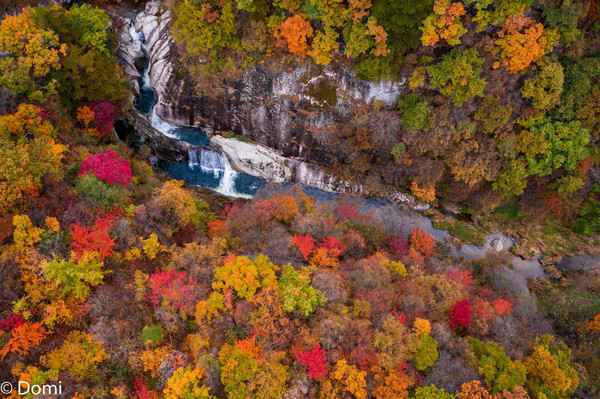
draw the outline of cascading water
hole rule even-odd
[[[207,148],[209,141],[205,133],[199,129],[174,125],[160,118],[156,111],[155,105],[158,99],[151,83],[149,62],[147,62],[139,79],[140,92],[135,103],[136,109],[147,115],[152,126],[166,136],[189,143],[188,162],[160,161],[159,165],[169,173],[173,178],[184,180],[190,184],[208,188],[225,196],[245,198],[251,198],[256,191],[264,185],[264,180],[244,173],[239,173],[233,169],[226,156],[215,150]],[[146,54],[145,39],[143,33],[136,30],[133,21],[129,28],[129,34],[136,45]]]

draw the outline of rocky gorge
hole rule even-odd
[[[350,123],[353,109],[358,106],[367,107],[375,103],[383,107],[394,105],[403,90],[403,82],[369,82],[358,79],[354,73],[340,66],[318,70],[309,64],[303,64],[289,70],[274,72],[262,66],[256,66],[245,72],[240,80],[233,82],[218,96],[195,94],[194,84],[183,68],[170,33],[171,13],[157,1],[146,3],[144,9],[131,18],[122,20],[123,27],[120,33],[118,54],[136,93],[140,93],[140,79],[144,71],[142,65],[146,59],[147,83],[155,93],[155,105],[148,119],[176,126],[198,128],[210,138],[210,145],[224,152],[236,170],[274,182],[297,182],[327,191],[362,193],[367,191],[357,175],[349,179],[337,176],[330,171],[331,155],[325,147],[315,139],[320,133],[342,128]],[[172,148],[181,149],[177,159],[187,158],[186,144],[174,143],[167,151],[162,137],[158,142],[151,140],[154,151],[173,158]],[[408,194],[388,192],[388,198],[422,209],[428,208]],[[220,132],[234,132],[238,137],[223,137]],[[139,115],[130,118],[139,126]],[[148,131],[148,137],[157,137],[156,132]],[[143,44],[138,39],[137,34],[143,38]]]

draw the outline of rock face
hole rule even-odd
[[[228,158],[236,170],[278,183],[290,182],[299,183],[332,192],[362,193],[362,186],[350,184],[326,173],[315,165],[296,159],[283,157],[273,150],[260,144],[249,143],[217,135],[213,135],[210,140],[211,144],[221,150]]]
[[[157,101],[148,124],[140,114],[128,119],[130,124],[140,129],[140,134],[159,156],[166,156],[170,159],[181,159],[183,150],[179,144],[170,149],[162,147],[170,144],[156,134],[162,124],[200,127],[211,137],[211,145],[224,153],[236,170],[277,182],[294,182],[333,192],[369,193],[364,190],[359,176],[351,183],[336,177],[326,171],[335,155],[336,146],[325,147],[327,136],[352,126],[353,113],[358,108],[364,110],[375,101],[382,107],[394,105],[403,88],[403,82],[369,82],[361,80],[345,67],[338,65],[322,69],[308,63],[299,65],[287,71],[273,71],[262,66],[257,66],[245,72],[239,80],[225,84],[225,90],[213,95],[195,95],[193,83],[180,64],[174,43],[168,33],[172,14],[157,1],[151,1],[135,17],[128,20],[124,17],[118,52],[126,72],[134,82],[134,86],[139,92],[140,60],[145,56],[148,61],[148,72],[142,80],[154,89]],[[418,202],[412,196],[396,191],[385,195],[394,202],[419,210],[427,209],[429,205]],[[233,131],[251,139],[256,145],[217,135],[217,131]],[[393,126],[395,122],[376,118],[380,124]]]
[[[158,100],[156,107],[157,114],[164,120],[180,125],[200,127],[209,132],[220,130],[237,132],[252,138],[256,142],[278,150],[285,156],[291,156],[326,164],[331,157],[315,138],[313,133],[335,131],[348,124],[354,107],[364,106],[376,101],[385,106],[393,106],[403,89],[403,82],[369,82],[358,79],[353,72],[339,65],[319,69],[310,63],[301,64],[288,71],[275,71],[263,66],[257,66],[248,70],[236,81],[226,82],[219,94],[198,95],[194,93],[192,80],[188,78],[177,58],[175,46],[169,34],[171,14],[155,0],[146,4],[145,10],[135,18],[135,28],[144,34],[146,51],[149,59],[149,76],[151,85],[155,88]],[[126,60],[132,56],[124,54],[122,58]],[[130,51],[125,44],[123,51]],[[127,60],[124,65],[132,65]]]

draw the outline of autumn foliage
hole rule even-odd
[[[96,220],[93,225],[88,228],[75,223],[71,227],[72,248],[77,259],[89,252],[96,252],[102,260],[111,255],[114,245],[114,240],[110,237],[109,232],[114,220],[114,215],[109,214]]]
[[[451,328],[455,329],[463,329],[467,328],[471,324],[472,316],[472,305],[470,299],[464,299],[454,304],[450,311],[449,317],[449,321]]]
[[[410,242],[409,255],[412,260],[418,263],[422,263],[424,260],[432,255],[435,247],[435,241],[432,236],[427,233],[420,228],[416,228],[411,231],[410,238]]]
[[[97,154],[89,156],[82,162],[79,173],[80,175],[91,174],[110,185],[119,185],[125,187],[130,184],[132,177],[132,173],[129,161],[123,158],[115,151],[111,149],[109,149]]]
[[[172,270],[167,271],[163,271],[152,274],[149,279],[149,287],[150,291],[149,298],[154,306],[163,306],[177,310],[185,310],[190,311],[194,302],[196,287],[191,277],[185,272],[179,272]]]
[[[521,15],[508,17],[495,42],[501,61],[496,63],[494,66],[499,67],[501,63],[510,73],[517,73],[527,68],[532,63],[541,58],[549,47],[548,39],[544,34],[544,26],[540,23],[528,17]]]
[[[12,329],[9,340],[0,350],[0,360],[4,359],[9,353],[16,353],[21,355],[25,355],[29,353],[29,351],[37,346],[43,341],[46,336],[46,331],[40,323],[33,323],[27,322],[19,325]]]
[[[288,50],[293,54],[301,56],[307,55],[309,47],[307,41],[313,35],[313,29],[309,22],[299,15],[293,15],[285,20],[280,27],[281,36],[287,41]]]
[[[315,249],[315,242],[312,236],[307,234],[308,235],[297,235],[293,237],[293,241],[298,250],[303,256],[304,260],[309,260],[310,256]]]
[[[327,374],[327,363],[325,354],[324,350],[319,346],[321,345],[316,345],[310,350],[302,352],[303,351],[296,351],[294,355],[297,361],[307,369],[308,374],[312,379],[319,380],[323,379]]]
[[[461,21],[461,17],[465,15],[465,10],[464,5],[460,2],[451,3],[450,0],[436,0],[433,7],[434,13],[424,20],[422,30],[423,32],[421,40],[423,45],[428,46],[433,46],[441,41],[445,41],[452,46],[460,44],[460,39],[463,34],[467,32]]]

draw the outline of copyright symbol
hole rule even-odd
[[[13,391],[13,387],[11,383],[7,381],[0,383],[0,393],[4,394],[5,395],[9,395]]]

